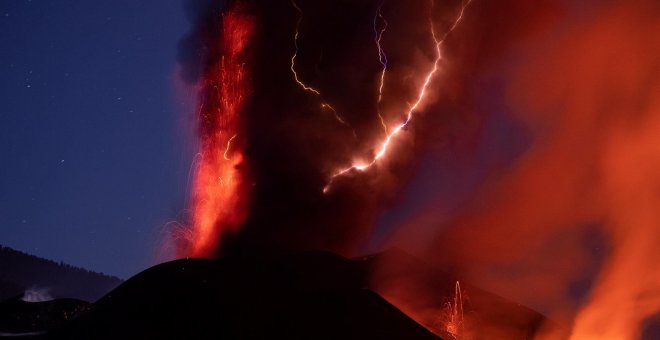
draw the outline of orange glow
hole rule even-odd
[[[194,180],[192,218],[193,230],[191,256],[210,256],[226,232],[236,232],[246,217],[247,213],[246,205],[247,195],[245,188],[245,175],[240,168],[244,158],[242,146],[237,139],[240,122],[240,114],[249,92],[248,76],[245,64],[245,50],[254,30],[253,18],[242,12],[240,6],[235,6],[223,15],[223,38],[221,49],[224,53],[220,60],[210,67],[202,86],[203,99],[199,116],[202,129],[201,158]]]
[[[434,323],[433,325],[429,326],[429,329],[441,334],[449,334],[456,339],[462,339],[471,338],[465,335],[463,293],[461,289],[460,282],[456,280],[454,287],[453,297],[444,304],[444,308],[441,310],[440,315]],[[423,322],[423,318],[415,314],[411,314],[411,317],[419,319],[418,322]]]
[[[660,135],[659,64],[657,2],[643,0],[632,2],[607,2],[578,13],[566,11],[546,23],[545,27],[521,39],[514,35],[510,49],[516,67],[488,68],[500,78],[509,79],[503,99],[512,116],[525,125],[525,132],[532,136],[527,147],[504,172],[493,175],[483,182],[469,203],[449,218],[438,213],[445,199],[431,205],[398,229],[392,244],[407,249],[427,247],[426,255],[439,267],[461,268],[461,276],[499,294],[536,308],[564,327],[555,331],[549,322],[544,335],[539,328],[539,337],[561,332],[558,339],[640,339],[646,320],[657,317],[660,305],[658,260],[660,256],[660,215],[657,208],[660,204]],[[588,280],[589,284],[575,293],[574,283]],[[576,294],[584,294],[583,300],[576,301]],[[429,225],[439,226],[432,233]]]

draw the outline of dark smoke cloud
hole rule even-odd
[[[244,240],[252,246],[293,250],[306,249],[328,249],[347,254],[353,254],[360,241],[367,237],[381,203],[386,197],[372,173],[353,183],[340,182],[325,196],[322,190],[335,168],[351,161],[358,147],[373,139],[374,127],[378,126],[374,109],[375,76],[379,66],[373,42],[372,18],[376,9],[375,2],[300,1],[299,5],[304,12],[299,42],[300,49],[298,71],[302,79],[320,90],[325,100],[332,104],[350,127],[340,124],[331,112],[320,108],[319,98],[304,91],[294,82],[289,67],[294,48],[293,39],[297,14],[288,1],[281,1],[263,8],[258,20],[264,26],[258,43],[261,59],[255,62],[256,80],[253,105],[249,108],[251,127],[247,153],[251,161],[255,183],[254,201],[251,214],[243,234]]]
[[[188,19],[191,23],[191,30],[179,41],[178,56],[178,61],[181,68],[180,76],[186,83],[193,84],[199,80],[206,68],[213,59],[218,57],[221,52],[214,49],[215,44],[210,43],[215,39],[221,38],[221,14],[222,10],[225,6],[225,0],[187,0],[182,2],[184,11]]]
[[[414,156],[425,148],[425,142],[416,138],[417,123],[411,125],[393,145],[390,156],[369,172],[347,175],[335,181],[329,193],[321,192],[333,173],[359,159],[369,160],[384,137],[376,109],[377,88],[380,65],[374,38],[373,20],[380,1],[301,1],[297,2],[304,13],[300,28],[297,70],[301,79],[321,92],[321,97],[305,91],[296,83],[290,69],[298,13],[290,1],[242,1],[245,7],[255,19],[257,30],[250,44],[251,56],[246,63],[250,73],[251,89],[244,111],[241,139],[245,142],[246,169],[253,184],[248,219],[238,235],[223,242],[222,251],[256,252],[261,251],[294,251],[304,249],[328,249],[347,255],[357,255],[360,249],[370,238],[379,212],[393,200],[405,179],[411,175],[417,161]],[[383,42],[390,62],[382,110],[391,126],[402,121],[409,102],[413,101],[422,80],[431,67],[434,53],[428,15],[433,15],[438,35],[449,28],[459,9],[460,2],[440,3],[431,11],[431,1],[421,0],[405,3],[384,1],[382,11],[389,25]],[[222,53],[204,45],[220,39],[218,6],[213,5],[201,12],[191,34],[182,44],[182,49],[193,53],[183,54],[184,76],[191,81],[201,74],[197,60],[214,60]],[[346,123],[339,122],[331,111],[321,108],[321,102],[329,102]],[[418,114],[421,119],[426,111],[440,114],[439,109],[427,104]],[[438,100],[437,96],[429,96],[428,104]]]
[[[386,235],[390,242],[376,246],[398,245],[503,294],[571,318],[577,308],[575,294],[591,301],[590,310],[599,310],[598,299],[619,282],[626,261],[646,262],[657,255],[651,242],[630,260],[625,255],[632,247],[623,236],[630,227],[633,239],[657,239],[657,234],[646,232],[654,219],[645,213],[656,200],[653,189],[638,191],[629,187],[656,186],[653,150],[657,111],[657,60],[658,5],[652,1],[590,1],[573,4],[567,1],[472,1],[462,22],[443,45],[443,59],[423,106],[412,123],[391,148],[386,159],[368,172],[348,175],[335,181],[328,195],[321,192],[332,174],[355,160],[368,159],[383,136],[375,107],[379,69],[372,24],[379,3],[389,24],[383,43],[390,62],[381,110],[391,125],[399,122],[434,57],[427,16],[432,13],[438,34],[448,30],[460,7],[460,1],[438,1],[432,9],[428,0],[400,1],[298,0],[304,15],[300,29],[297,69],[302,80],[321,91],[322,98],[301,89],[290,72],[298,14],[289,0],[245,0],[246,6],[257,24],[249,60],[252,88],[244,111],[242,133],[245,150],[245,170],[252,182],[250,212],[238,235],[223,242],[221,249],[226,252],[262,252],[325,249],[355,256],[373,237]],[[217,60],[223,54],[210,43],[219,40],[222,2],[188,2],[194,24],[190,35],[183,40],[180,57],[186,81],[197,81],[209,60]],[[416,172],[429,162],[441,162],[447,171],[442,174],[426,173],[418,182],[445,182],[447,192],[414,200],[418,214],[391,230],[374,230],[379,213],[404,203],[401,194]],[[640,284],[631,283],[641,295],[655,297],[658,293],[648,288],[658,281],[656,276]],[[651,314],[657,304],[648,308],[623,322],[625,328]],[[333,105],[347,124],[339,123],[332,113],[319,107],[323,100]],[[591,298],[583,293],[605,281]],[[637,177],[650,178],[645,183],[629,179]],[[605,261],[611,253],[618,262]],[[605,271],[596,276],[602,261]],[[447,193],[460,193],[460,201]],[[503,141],[491,143],[496,135]]]
[[[294,251],[305,249],[327,249],[350,256],[358,254],[374,235],[377,218],[382,211],[396,205],[401,189],[414,174],[427,150],[434,145],[451,143],[481,133],[480,113],[474,110],[470,90],[474,79],[516,39],[522,39],[553,16],[552,7],[542,1],[535,6],[522,2],[511,2],[508,7],[475,0],[466,13],[465,20],[445,41],[440,69],[429,87],[429,94],[412,122],[391,146],[388,156],[367,172],[349,174],[335,181],[329,193],[322,193],[332,174],[358,160],[370,160],[384,136],[377,114],[376,100],[380,68],[374,37],[373,21],[379,4],[389,25],[382,41],[389,63],[381,110],[390,127],[402,122],[407,108],[415,98],[425,75],[430,71],[435,56],[429,20],[432,16],[437,36],[442,36],[449,29],[459,13],[462,1],[370,1],[302,0],[296,1],[303,13],[298,44],[297,70],[301,79],[321,92],[320,97],[304,90],[296,83],[290,70],[298,12],[289,0],[269,1],[241,1],[258,26],[249,47],[251,57],[246,61],[252,87],[243,115],[242,138],[245,144],[246,169],[253,184],[248,219],[237,236],[223,240],[222,252]],[[222,39],[221,26],[223,1],[190,1],[185,4],[194,27],[182,41],[180,57],[184,79],[192,83],[199,81],[207,66],[223,56],[217,42]],[[324,101],[332,104],[347,124],[339,123],[331,111],[320,108]],[[531,16],[538,6],[545,6],[544,15]],[[482,30],[483,20],[494,29]]]
[[[507,4],[474,1],[466,13],[464,20],[443,45],[443,57],[440,67],[429,88],[429,94],[412,122],[391,147],[388,156],[367,172],[350,174],[337,179],[328,195],[321,192],[333,173],[357,160],[369,160],[382,140],[383,132],[377,116],[376,100],[380,66],[374,40],[373,21],[379,4],[389,25],[382,41],[389,63],[381,111],[391,127],[402,122],[407,108],[414,99],[434,57],[433,42],[430,34],[429,17],[433,18],[437,35],[442,36],[450,27],[460,10],[460,1],[337,1],[296,1],[304,13],[300,28],[297,69],[302,81],[320,90],[322,97],[301,89],[294,81],[290,68],[298,13],[290,1],[242,1],[257,23],[257,32],[250,44],[251,56],[247,66],[250,70],[252,87],[243,117],[248,171],[254,185],[249,218],[239,238],[244,247],[259,246],[288,249],[311,248],[330,249],[350,254],[354,253],[368,241],[379,212],[396,204],[401,189],[420,164],[420,157],[432,146],[478,137],[483,129],[481,113],[476,110],[472,90],[474,81],[494,62],[503,58],[508,46],[531,35],[556,15],[556,8],[547,2],[530,3],[510,0]],[[199,80],[207,64],[222,57],[217,41],[222,39],[222,1],[187,1],[185,7],[194,26],[181,43],[180,56],[184,78],[193,83]],[[346,123],[339,123],[332,112],[321,108],[321,102],[331,103]],[[471,149],[460,150],[469,156]]]

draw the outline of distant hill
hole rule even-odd
[[[59,262],[52,261],[18,251],[4,246],[0,246],[0,301],[11,298],[27,293],[26,297],[37,301],[52,298],[73,298],[91,302],[95,301],[123,282],[119,278],[91,271]]]

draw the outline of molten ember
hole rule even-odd
[[[241,111],[250,94],[249,73],[245,63],[246,49],[254,30],[254,22],[252,17],[244,13],[239,5],[235,5],[224,12],[222,19],[222,41],[214,42],[223,53],[220,59],[210,65],[200,85],[201,103],[199,114],[201,129],[200,162],[195,175],[192,214],[193,235],[190,256],[210,256],[221,239],[227,232],[236,232],[247,216],[247,203],[246,177],[241,168],[244,158],[242,146],[240,139]]]
[[[463,308],[463,302],[462,293],[459,281],[456,281],[454,291],[454,296],[451,302],[447,303],[446,308],[448,313],[448,317],[445,324],[446,331],[456,337],[458,337],[462,334],[464,325],[463,324],[464,315]]]

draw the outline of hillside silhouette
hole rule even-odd
[[[366,288],[366,273],[361,264],[330,253],[320,252],[308,252],[289,256],[270,258],[228,258],[217,261],[201,259],[183,259],[155,266],[133,277],[95,303],[79,316],[46,334],[50,338],[83,339],[152,338],[193,339],[219,338],[236,339],[261,339],[272,338],[295,339],[440,339],[414,321],[374,292]]]
[[[356,259],[348,259],[329,252],[310,251],[302,253],[267,256],[229,256],[219,260],[183,259],[157,265],[134,276],[91,304],[59,299],[56,304],[24,303],[9,300],[0,304],[0,311],[8,315],[22,314],[20,320],[40,320],[46,316],[48,322],[10,322],[0,332],[10,336],[20,330],[24,338],[45,339],[117,339],[121,338],[196,339],[216,338],[243,339],[283,338],[288,339],[454,339],[441,328],[428,329],[385,299],[370,282],[380,263],[393,257],[400,259],[405,268],[415,270],[424,264],[400,252],[392,252]],[[479,305],[493,306],[499,314],[511,317],[473,326],[478,334],[492,330],[494,326],[515,331],[516,334],[533,334],[544,316],[488,293],[474,289],[474,311],[485,317],[492,318]],[[435,273],[431,279],[420,280],[436,287],[439,295],[446,295],[444,287],[451,287],[455,281],[444,273]],[[406,274],[396,268],[379,274],[397,278],[399,274]],[[423,285],[402,283],[404,288],[413,290],[424,289]]]
[[[57,262],[45,259],[6,247],[0,245],[0,301],[16,297],[25,294],[25,299],[37,301],[60,298],[73,298],[85,301],[92,302],[97,300],[123,282],[119,278],[91,271],[61,262]]]

